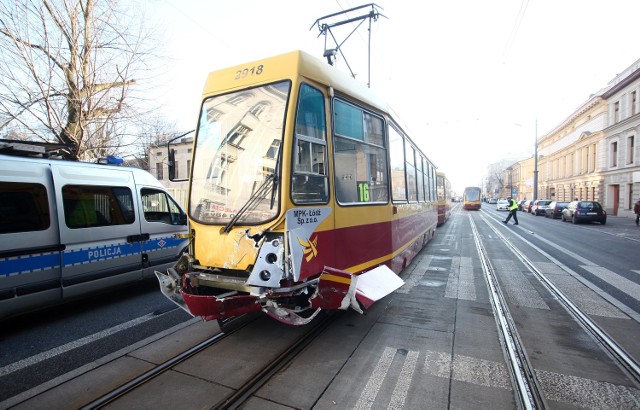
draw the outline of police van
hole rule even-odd
[[[6,155],[0,154],[0,319],[65,301],[109,288],[130,283],[154,276],[154,270],[164,270],[173,265],[182,252],[186,251],[188,230],[186,214],[155,177],[143,170],[129,167],[70,161],[58,159]]]

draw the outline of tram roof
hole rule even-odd
[[[239,89],[247,86],[268,83],[286,78],[291,78],[298,75],[331,87],[335,90],[352,97],[379,110],[391,115],[389,105],[373,91],[364,84],[325,62],[302,51],[299,50],[238,65],[211,72],[208,76],[204,89],[204,96]],[[259,78],[255,74],[258,66],[263,66]],[[234,78],[239,75],[241,76],[245,69],[248,76],[238,79]]]

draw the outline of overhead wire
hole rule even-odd
[[[520,8],[517,15],[509,37],[503,54],[505,61],[508,56],[515,41],[528,6],[529,0],[522,0],[521,3]]]

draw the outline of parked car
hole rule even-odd
[[[526,200],[522,200],[518,202],[518,210],[520,211],[524,211],[524,207],[525,203],[529,202]]]
[[[489,198],[488,201],[489,204],[496,204],[498,200],[496,199],[498,198]]]
[[[604,210],[599,202],[595,201],[574,201],[569,203],[567,207],[562,212],[562,221],[572,221],[574,224],[582,222],[591,222],[595,221],[601,224],[606,224],[607,215],[605,210]]]
[[[544,215],[546,209],[552,201],[550,200],[536,200],[531,207],[531,213],[537,216],[540,215]]]
[[[561,218],[562,214],[562,211],[567,207],[569,203],[567,202],[562,202],[554,201],[549,204],[549,205],[545,210],[545,217],[549,217],[553,219]]]
[[[496,208],[498,211],[503,210],[509,210],[509,201],[505,199],[501,199],[497,201],[497,205]]]
[[[531,211],[531,207],[534,201],[532,200],[527,200],[529,201],[525,201],[524,205],[523,203],[522,211],[525,212],[530,213]]]

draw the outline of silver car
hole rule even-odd
[[[509,201],[505,199],[501,199],[497,201],[497,206],[496,208],[498,211],[503,210],[509,210]]]

